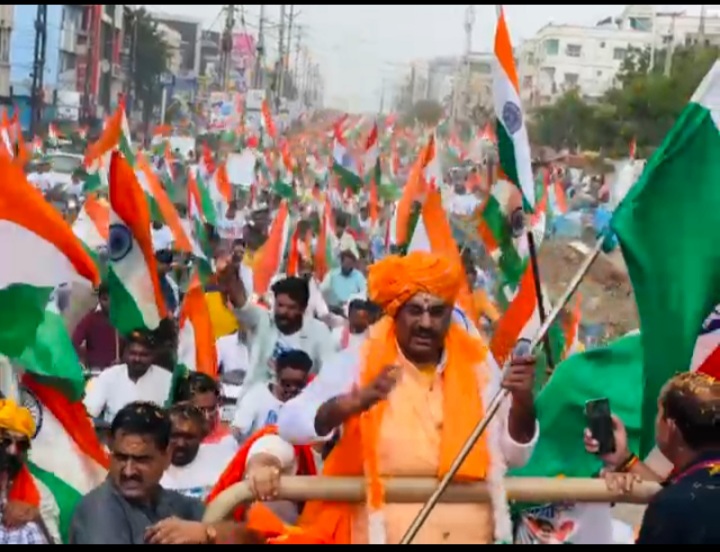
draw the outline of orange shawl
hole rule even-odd
[[[271,425],[263,428],[248,438],[227,466],[206,499],[206,503],[210,503],[223,491],[232,485],[243,480],[249,452],[253,444],[261,438],[268,435],[277,435],[277,426]],[[296,456],[298,460],[298,474],[313,476],[317,474],[313,455],[310,445],[294,446]],[[246,506],[240,505],[233,514],[234,519],[241,521],[246,511]]]
[[[484,361],[487,350],[480,340],[471,336],[454,323],[448,333],[445,344],[446,366],[443,374],[444,416],[439,463],[438,479],[444,476],[484,412],[476,374],[476,367]],[[345,422],[341,439],[325,461],[323,476],[365,476],[368,481],[368,504],[371,511],[381,509],[384,503],[384,492],[378,460],[377,448],[383,414],[387,403],[382,401],[366,412]],[[350,544],[352,521],[355,504],[311,501],[306,503],[296,528],[285,526],[265,508],[248,514],[248,528],[262,532],[272,538],[267,542],[274,544]],[[393,319],[385,317],[372,328],[370,337],[363,347],[363,357],[367,360],[361,378],[362,385],[369,383],[380,371],[383,366],[394,364],[398,356]],[[483,480],[486,476],[490,465],[486,439],[483,435],[457,474],[458,481]]]

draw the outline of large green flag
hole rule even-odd
[[[694,348],[702,323],[720,301],[720,246],[717,239],[720,217],[720,134],[718,128],[720,117],[720,63],[716,62],[659,148],[648,162],[642,175],[616,210],[611,225],[618,237],[633,285],[642,329],[645,369],[643,407],[643,426],[652,427],[659,393],[666,381],[676,373],[689,370]],[[647,434],[642,442],[641,453],[647,454],[654,445],[654,436]]]
[[[590,477],[598,473],[602,466],[601,459],[584,451],[583,434],[586,427],[585,406],[586,401],[602,398],[608,398],[612,412],[622,420],[627,428],[630,448],[637,453],[643,427],[641,423],[641,413],[643,362],[641,335],[635,334],[623,337],[606,346],[573,355],[558,365],[549,381],[539,394],[536,401],[537,415],[540,427],[540,438],[531,459],[525,467],[510,472],[514,476],[539,477]]]

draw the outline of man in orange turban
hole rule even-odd
[[[502,481],[507,466],[522,466],[530,458],[539,433],[534,411],[533,390],[534,365],[532,359],[516,359],[502,374],[482,341],[452,320],[453,307],[464,278],[462,268],[451,260],[431,253],[415,252],[403,257],[391,256],[369,267],[368,298],[382,308],[384,315],[370,330],[369,337],[361,348],[334,356],[299,396],[285,403],[278,420],[279,435],[288,446],[330,441],[342,427],[341,437],[324,463],[323,476],[363,476],[367,482],[367,504],[359,505],[310,501],[305,505],[297,527],[287,533],[295,539],[302,530],[302,542],[367,544],[398,543],[422,504],[386,504],[382,477],[442,477],[448,470],[472,431],[484,415],[484,409],[502,385],[511,392],[512,400],[505,401],[457,474],[457,480],[488,480],[491,493],[490,504],[441,504],[436,507],[417,536],[417,544],[434,544],[512,542],[512,531]]]
[[[41,495],[26,465],[26,457],[36,430],[36,425],[30,411],[9,399],[0,399],[0,496],[7,498],[2,510],[2,524],[0,528],[0,543],[19,544],[54,544],[57,536],[57,517],[42,519],[40,511]]]

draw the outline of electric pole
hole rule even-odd
[[[286,5],[280,5],[280,23],[278,43],[278,60],[276,66],[275,93],[275,99],[276,111],[279,112],[280,106],[280,101],[283,87],[284,75],[284,65],[283,54],[285,42],[285,29],[286,9]]]
[[[674,53],[675,39],[675,22],[677,17],[683,15],[683,12],[674,12],[662,15],[668,15],[671,19],[669,33],[665,55],[664,74],[666,77],[670,77],[672,66],[672,58]]]
[[[300,62],[302,34],[302,30],[300,26],[297,26],[297,33],[295,49],[295,53],[294,74],[293,79],[297,93],[298,98],[300,95],[299,72]]]
[[[47,5],[38,5],[35,23],[35,34],[31,98],[31,119],[30,130],[33,136],[37,134],[38,127],[42,119],[44,96],[44,76],[46,52],[47,32]]]
[[[706,16],[706,6],[701,4],[700,20],[698,34],[698,43],[702,49],[705,45],[705,35],[706,31],[705,26],[706,20],[705,22]]]
[[[262,72],[264,67],[263,60],[265,51],[264,50],[264,32],[265,10],[265,5],[261,5],[260,10],[258,30],[258,37],[254,78],[255,88],[263,88],[264,81]]]
[[[91,116],[91,104],[90,100],[92,75],[92,66],[94,62],[93,48],[94,42],[93,38],[95,26],[95,13],[93,5],[87,5],[85,9],[88,16],[88,23],[86,47],[85,62],[85,76],[83,90],[82,104],[85,120],[85,124],[89,124]]]
[[[290,76],[290,55],[292,44],[292,36],[294,20],[296,15],[295,12],[295,6],[291,4],[288,20],[288,29],[287,40],[285,50],[285,55],[283,59],[284,64],[283,75],[283,87],[281,90],[282,97],[288,97],[287,90],[287,84],[284,79]]]
[[[465,36],[464,71],[463,88],[464,88],[462,104],[464,117],[470,116],[466,108],[469,107],[471,94],[471,68],[470,59],[472,48],[472,33],[475,20],[475,9],[473,5],[469,5],[466,10],[464,26]]]
[[[224,91],[228,92],[230,88],[230,77],[232,61],[233,32],[235,24],[235,15],[236,5],[226,5],[226,14],[225,25],[221,42],[221,85]]]

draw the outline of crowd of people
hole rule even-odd
[[[359,223],[351,229],[348,213],[336,212],[337,247],[332,253],[337,265],[319,282],[312,271],[313,221],[310,215],[297,230],[309,236],[295,276],[277,275],[265,296],[253,292],[252,265],[280,203],[270,196],[255,202],[263,207],[251,209],[243,196],[231,201],[224,218],[207,230],[212,240],[215,276],[203,287],[216,341],[218,376],[176,370],[178,339],[176,319],[183,296],[184,260],[173,249],[172,236],[162,224],[153,225],[152,233],[163,298],[172,315],[155,332],[137,331],[121,336],[110,321],[108,285],[97,288],[97,307],[78,323],[71,339],[90,376],[83,403],[109,453],[108,480],[80,500],[71,519],[70,544],[214,544],[218,543],[397,544],[423,505],[385,503],[384,479],[390,477],[443,477],[499,389],[510,394],[459,470],[458,481],[486,480],[491,500],[482,504],[438,504],[414,540],[423,544],[482,544],[519,542],[517,518],[512,515],[504,487],[506,469],[527,463],[541,434],[535,410],[535,357],[518,355],[501,371],[481,336],[470,333],[453,320],[460,289],[469,284],[480,318],[474,322],[487,337],[500,316],[486,290],[487,276],[469,251],[463,251],[463,267],[440,255],[423,251],[377,253],[377,236],[369,229],[367,204],[361,202],[353,216]],[[712,519],[716,476],[720,471],[720,444],[717,431],[720,384],[704,375],[686,372],[669,381],[658,400],[657,446],[675,470],[647,509],[636,541],[641,544],[707,544],[720,542],[720,534]],[[14,498],[37,423],[29,411],[9,398],[0,402],[0,544],[57,544],[58,514]],[[295,503],[279,499],[281,477],[315,475],[363,477],[368,495],[364,505],[314,501]],[[608,488],[628,492],[638,480],[660,481],[666,478],[629,451],[624,425],[614,416],[616,451],[602,456]],[[247,480],[255,502],[237,508],[230,519],[216,524],[203,521],[205,507],[231,485]],[[473,212],[484,194],[465,194],[459,185],[449,210],[462,217]],[[598,454],[598,444],[590,433],[577,446],[578,454]],[[611,544],[614,536],[605,533],[598,541]]]

